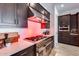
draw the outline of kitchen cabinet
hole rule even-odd
[[[34,45],[33,45],[18,52],[17,52],[13,54],[11,56],[48,56],[54,47],[54,37],[53,36],[50,36],[51,37],[43,38],[41,39],[42,41],[40,41]],[[42,39],[43,39],[43,40]]]
[[[46,26],[46,28],[50,28],[50,21],[47,21]]]
[[[70,17],[70,31],[74,33],[77,33],[78,25],[77,26],[78,23],[77,14],[72,14]]]
[[[70,35],[70,44],[75,46],[79,46],[79,35]]]
[[[51,37],[43,38],[46,39],[36,44],[36,55],[39,56],[48,56],[54,47],[54,37],[52,35]]]
[[[58,30],[58,41],[59,43],[69,44],[69,45],[79,46],[79,20],[78,20],[79,16],[78,13],[77,14],[73,14],[68,16],[68,17],[66,16],[64,17],[64,16],[59,16],[58,22],[59,21],[59,24],[58,24],[60,27],[62,27],[62,28],[59,28],[59,30]],[[63,27],[66,27],[66,28],[63,28]],[[66,28],[69,28],[69,29],[66,29]],[[64,20],[64,18],[66,19]],[[61,21],[63,19],[63,21]],[[66,26],[69,26],[69,27]],[[68,18],[69,17],[69,18]]]
[[[27,14],[28,8],[27,4],[23,3],[19,3],[17,4],[16,5],[16,11],[17,23],[20,27],[27,27],[27,16],[28,12]]]
[[[10,56],[35,56],[36,54],[35,49],[35,45],[31,46],[23,50],[16,53]]]
[[[2,17],[1,15],[2,19],[2,23],[12,24],[16,24],[15,21],[16,20],[15,15],[15,4],[3,4],[2,9]]]
[[[61,28],[67,27],[67,29],[70,24],[70,14],[66,15],[63,15],[58,17],[58,23],[59,27],[63,27]]]
[[[70,14],[66,14],[68,15],[63,15],[58,17],[58,42],[68,44],[70,43],[70,38],[69,40],[70,36],[70,30],[69,32],[70,28]]]
[[[9,28],[13,28],[20,27],[18,28],[22,27],[20,28],[25,27],[27,27],[27,11],[28,9],[27,4],[23,3],[1,3],[0,6],[0,27],[3,28],[3,27],[7,28],[5,27]]]
[[[46,51],[47,55],[49,55],[53,49],[54,47],[54,37],[52,36],[48,38],[47,37],[46,44]]]
[[[55,42],[50,42],[48,46],[46,48],[46,52],[48,56],[51,52],[53,48],[53,43]]]
[[[70,35],[69,31],[60,31],[58,34],[58,42],[68,44],[70,44],[70,40],[69,37],[70,39]]]
[[[2,8],[3,4],[0,4],[0,24],[2,21]]]
[[[48,19],[49,21],[50,19],[50,13],[46,10],[44,10],[44,14]]]
[[[79,32],[79,13],[77,13],[77,19],[78,25],[77,23],[78,29],[78,34]]]

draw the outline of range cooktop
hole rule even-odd
[[[37,36],[36,36],[25,38],[25,40],[37,41],[42,39],[47,37],[45,36],[39,35]]]

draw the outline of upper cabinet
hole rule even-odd
[[[7,28],[11,27],[9,28],[17,27],[22,28],[23,27],[27,27],[27,11],[28,7],[27,9],[27,4],[21,3],[1,3],[0,6],[0,27],[2,28],[3,27]]]
[[[17,21],[16,22],[19,26],[20,27],[27,27],[27,14],[28,8],[27,4],[23,3],[20,3],[16,4],[16,15]]]
[[[39,18],[39,22],[41,22],[42,23],[42,20],[46,21],[44,23],[46,24],[45,27],[45,28],[49,28],[50,24],[49,21],[50,23],[50,13],[43,7],[38,3],[0,3],[0,28],[17,28],[15,27],[20,28],[26,28],[28,26],[27,21],[29,17],[33,16],[37,17],[34,19],[38,20]],[[41,24],[41,25],[42,25],[42,24]]]
[[[69,14],[67,15],[59,16],[58,19],[59,30],[69,30],[70,24],[70,15]]]
[[[71,32],[76,31],[77,31],[78,27],[77,23],[78,25],[77,14],[72,14],[70,18],[70,28]]]
[[[16,21],[15,14],[15,4],[3,4],[1,10],[2,8],[2,14],[1,19],[2,17],[2,23],[15,24],[15,19]]]
[[[77,13],[77,22],[78,32],[79,34],[79,13]]]

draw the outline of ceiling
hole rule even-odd
[[[78,9],[79,11],[79,3],[40,3],[44,8],[45,6],[45,10],[46,9],[52,14],[54,14],[54,7],[56,6],[59,14],[61,14],[67,11],[74,10],[74,9]],[[64,7],[62,9],[61,4],[64,4]]]
[[[55,3],[56,8],[57,6],[58,13],[62,13],[66,11],[77,9],[79,9],[79,3]],[[59,5],[64,4],[64,7],[63,8]]]

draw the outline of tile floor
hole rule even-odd
[[[53,49],[50,55],[50,56],[54,56],[55,53],[55,56],[79,56],[79,47],[74,46],[65,44],[58,43],[58,45],[55,49],[54,47],[54,52]]]

